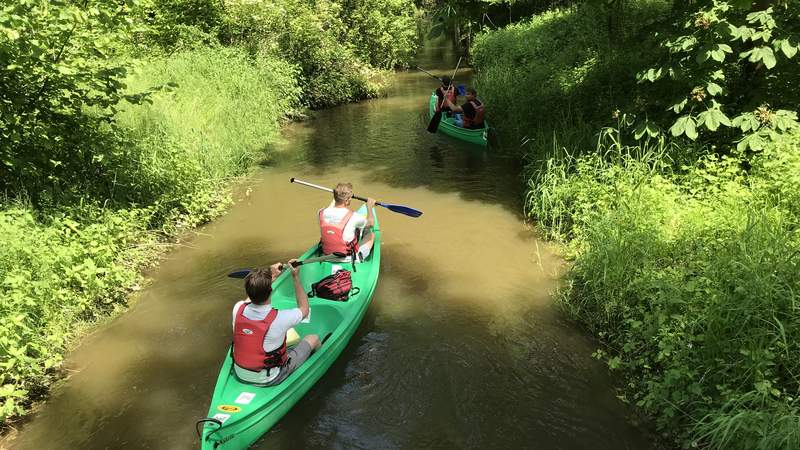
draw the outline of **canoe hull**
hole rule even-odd
[[[361,290],[345,302],[340,302],[316,298],[310,298],[310,323],[301,323],[296,328],[300,335],[317,334],[321,339],[330,333],[329,337],[320,349],[279,385],[271,387],[259,387],[240,382],[232,374],[232,359],[228,351],[218,377],[208,416],[223,421],[221,427],[214,423],[206,423],[202,430],[201,445],[203,449],[239,449],[246,448],[255,442],[284,416],[322,376],[340,355],[357,329],[367,310],[377,284],[380,262],[380,232],[376,216],[375,229],[375,241],[372,252],[367,260],[356,265],[356,272],[352,273],[353,285]],[[304,265],[301,270],[301,280],[306,291],[310,291],[310,285],[338,268],[352,270],[351,263],[340,263],[323,262]],[[295,307],[290,274],[284,274],[274,282],[273,305],[279,309]],[[316,244],[299,258],[301,259],[317,256],[318,250]]]
[[[458,127],[455,123],[454,118],[443,115],[437,131],[463,141],[482,146],[487,146],[489,125],[488,121],[484,120],[484,128],[475,130]],[[429,118],[432,118],[435,112],[435,107],[437,98],[434,92],[429,99]]]

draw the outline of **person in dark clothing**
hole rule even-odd
[[[456,126],[471,129],[479,129],[484,128],[484,105],[476,98],[477,94],[476,90],[468,87],[466,95],[466,103],[460,106],[455,105],[455,103],[447,100],[445,106],[455,113],[460,113],[455,115]]]
[[[447,101],[454,103],[456,102],[457,96],[456,89],[449,76],[446,75],[441,78],[442,85],[436,89],[437,100],[436,107],[436,111],[450,112],[451,110],[446,105]]]

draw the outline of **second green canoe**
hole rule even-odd
[[[484,120],[484,128],[480,129],[467,129],[456,126],[454,118],[443,115],[437,131],[464,141],[483,146],[487,146],[487,139],[489,127],[488,121]],[[437,97],[434,91],[430,98],[429,105],[429,118],[433,118],[436,108]]]
[[[343,350],[358,327],[370,303],[378,280],[380,261],[380,232],[376,214],[374,223],[375,240],[371,255],[364,261],[356,264],[356,271],[351,274],[353,286],[359,288],[359,292],[346,301],[342,302],[310,297],[310,320],[295,327],[301,337],[308,334],[316,334],[322,339],[331,334],[321,347],[280,385],[269,387],[259,387],[239,381],[233,374],[230,350],[226,355],[219,374],[207,418],[200,421],[202,449],[243,449],[253,444],[288,412],[330,367]],[[319,262],[301,266],[300,277],[304,288],[309,292],[311,284],[341,268],[352,271],[352,264],[340,262]],[[289,273],[283,273],[273,284],[272,304],[277,310],[296,307],[293,284]],[[299,258],[303,260],[318,255],[318,245],[314,245]],[[366,215],[366,209],[363,205],[359,212]]]

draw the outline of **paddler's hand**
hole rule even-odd
[[[368,197],[366,203],[369,210],[373,209],[376,203],[376,201],[374,198]]]
[[[274,280],[280,275],[282,268],[283,264],[279,262],[274,264],[270,266],[270,271],[272,279]]]
[[[299,260],[297,259],[291,259],[287,264],[290,269],[291,269],[293,277],[297,277],[299,273],[300,269],[300,266],[295,267],[295,266],[291,264],[294,262],[299,262]]]

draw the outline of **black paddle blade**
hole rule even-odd
[[[436,133],[438,129],[441,119],[442,115],[442,111],[439,111],[434,113],[434,115],[431,119],[427,128],[427,131],[431,133]]]
[[[242,279],[246,277],[252,270],[253,269],[242,269],[235,271],[228,274],[228,277]]]
[[[379,203],[379,205],[384,207],[394,212],[406,215],[412,217],[417,217],[422,216],[423,212],[407,206],[401,205],[389,204]]]

